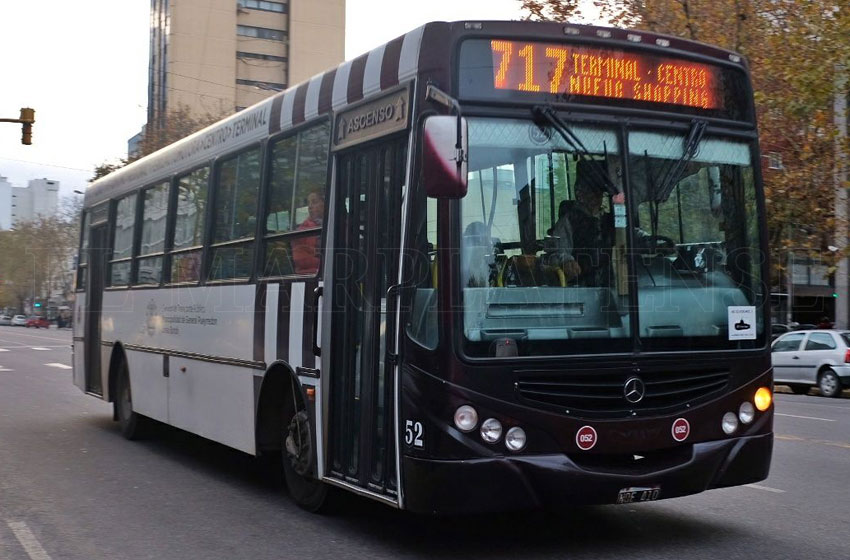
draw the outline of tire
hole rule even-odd
[[[328,488],[326,484],[312,477],[316,462],[316,458],[312,435],[312,428],[309,416],[306,410],[296,410],[290,401],[283,415],[284,420],[282,428],[282,457],[283,469],[286,486],[290,496],[297,505],[307,511],[316,513],[326,509],[328,501]]]
[[[807,395],[812,387],[804,384],[790,384],[789,387],[794,394],[801,395]]]
[[[114,405],[115,411],[115,417],[118,421],[121,433],[126,439],[131,440],[142,439],[146,435],[149,424],[149,419],[137,413],[133,410],[131,389],[130,390],[129,374],[126,361],[122,359],[119,371],[116,376],[116,384]]]
[[[837,397],[841,394],[842,388],[840,379],[832,369],[825,369],[819,376],[818,386],[822,395],[826,397]]]

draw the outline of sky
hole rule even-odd
[[[126,154],[127,140],[140,130],[146,119],[150,0],[87,0],[72,3],[67,0],[11,1],[0,1],[0,53],[0,118],[18,118],[20,107],[32,107],[36,111],[32,146],[20,144],[20,124],[0,123],[0,174],[15,186],[24,187],[31,178],[46,178],[60,180],[62,196],[71,196],[74,190],[84,190],[95,166],[105,162],[115,163]],[[346,0],[346,58],[352,58],[429,21],[520,19],[523,14],[518,0],[431,0],[413,3],[408,0]]]

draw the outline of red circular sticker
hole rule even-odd
[[[686,419],[682,418],[677,418],[673,423],[671,430],[672,436],[675,441],[681,442],[685,440],[689,435],[690,431],[690,427],[689,423]]]
[[[577,431],[576,438],[576,445],[582,450],[586,451],[592,449],[595,445],[597,441],[597,432],[592,426],[584,426]]]

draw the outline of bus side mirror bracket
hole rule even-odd
[[[425,122],[423,137],[423,173],[426,196],[433,198],[464,198],[467,192],[468,145],[467,122],[462,116],[457,101],[430,83],[427,88],[426,97],[449,108],[456,115],[452,116],[431,116]]]

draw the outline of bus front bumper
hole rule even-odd
[[[773,444],[773,433],[724,440],[694,443],[689,457],[675,465],[666,464],[646,467],[637,462],[634,466],[608,465],[598,461],[595,466],[582,465],[563,454],[537,455],[520,455],[491,458],[448,461],[403,457],[405,508],[414,512],[434,514],[456,514],[537,509],[562,510],[574,505],[605,504],[617,503],[619,492],[629,488],[658,488],[657,499],[673,498],[697,493],[710,489],[751,483],[763,480],[768,476]]]

